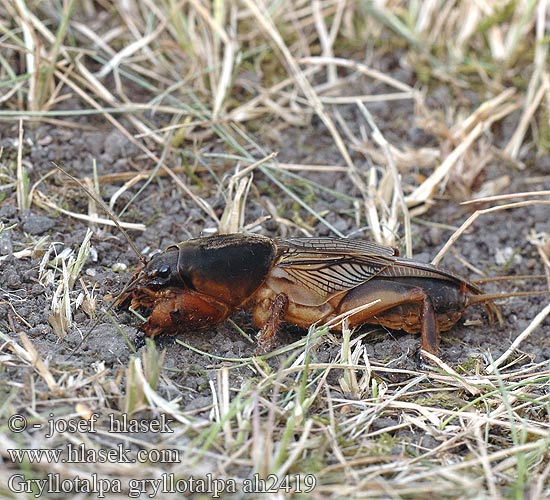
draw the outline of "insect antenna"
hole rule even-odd
[[[504,320],[500,308],[492,301],[499,299],[513,297],[527,297],[539,295],[550,295],[550,290],[543,290],[539,291],[528,291],[510,292],[488,293],[483,293],[472,295],[468,295],[466,299],[466,308],[472,305],[482,303],[489,317],[490,322],[493,323],[495,318],[496,317],[500,326],[503,326]]]
[[[472,304],[482,303],[504,298],[515,297],[527,297],[539,295],[550,295],[550,290],[542,290],[538,291],[530,291],[508,292],[486,293],[479,294],[475,295],[467,295],[467,306],[474,305]]]
[[[140,261],[144,264],[146,263],[146,258],[140,253],[135,244],[129,236],[125,229],[120,224],[117,217],[105,203],[105,202],[101,199],[78,179],[58,165],[54,162],[51,163],[64,174],[80,186],[86,194],[98,204],[109,216],[113,222],[127,241],[132,249],[138,257]]]
[[[119,230],[129,244],[131,248],[138,257],[142,264],[145,265],[147,260],[140,252],[126,231],[119,222],[117,217],[105,203],[102,199],[101,199],[78,179],[69,173],[53,161],[53,166],[73,181],[92,199],[104,210]],[[108,312],[110,312],[117,303],[116,298],[96,319],[88,331],[74,349],[70,352],[68,359],[72,357],[89,337],[95,328]],[[122,296],[133,283],[132,279],[117,296],[118,297]]]
[[[547,276],[544,274],[537,275],[515,275],[492,277],[481,278],[474,280],[470,280],[470,282],[477,285],[480,284],[496,282],[505,281],[514,281],[534,279],[547,279]]]

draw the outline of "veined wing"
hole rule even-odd
[[[374,255],[390,257],[398,256],[400,252],[395,248],[382,245],[369,241],[357,239],[352,239],[325,237],[306,237],[302,238],[278,238],[274,240],[279,248],[300,251],[314,250],[320,253],[336,253],[340,255],[354,253],[352,254]]]
[[[479,288],[472,284],[467,282],[461,277],[450,272],[436,267],[430,264],[399,257],[395,259],[394,265],[383,270],[380,274],[381,277],[410,277],[431,278],[463,283],[472,291],[476,293],[480,292]]]
[[[397,251],[392,248],[360,240],[351,240],[332,238],[293,238],[276,240],[279,258],[276,266],[284,271],[288,277],[320,295],[324,295],[340,291],[352,289],[376,276],[393,265]]]
[[[293,238],[276,240],[278,251],[277,267],[282,268],[290,278],[311,290],[323,295],[354,288],[375,277],[398,278],[432,278],[466,283],[473,293],[480,293],[478,288],[466,282],[459,276],[426,263],[399,257],[396,249],[367,241],[336,238]]]

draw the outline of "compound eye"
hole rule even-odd
[[[170,266],[166,264],[163,264],[165,265],[160,266],[157,272],[157,275],[161,278],[165,278],[169,277],[170,273]]]

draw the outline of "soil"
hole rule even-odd
[[[30,247],[43,236],[58,254],[64,249],[79,250],[89,224],[66,215],[32,206],[26,213],[18,211],[14,189],[1,191],[0,218],[5,228],[1,236],[0,311],[0,330],[14,338],[23,330],[50,365],[89,371],[92,364],[100,360],[108,367],[126,366],[133,353],[121,331],[133,342],[140,338],[139,321],[128,313],[117,313],[114,323],[104,316],[74,355],[70,355],[94,321],[79,307],[66,337],[60,340],[49,324],[50,306],[58,281],[44,285],[39,280],[41,256],[16,258],[16,252]],[[53,160],[79,178],[92,176],[94,160],[99,174],[155,168],[124,135],[96,119],[83,116],[70,125],[26,124],[23,156],[31,184],[71,212],[87,213],[88,200],[85,194],[60,174],[41,178],[52,170]],[[534,275],[544,273],[542,261],[527,237],[531,231],[550,233],[550,225],[547,206],[533,206],[483,215],[453,247],[470,263],[490,275]],[[214,226],[192,200],[184,196],[166,177],[155,179],[131,204],[122,220],[147,224],[146,232],[130,232],[135,244],[148,255],[170,244],[207,233]],[[542,308],[547,299],[539,296],[524,298],[510,298],[500,302],[505,325],[489,325],[482,307],[472,307],[463,318],[473,324],[465,326],[461,320],[442,340],[440,356],[453,367],[486,355],[496,359]],[[103,298],[120,291],[140,262],[116,228],[95,227],[92,239],[93,251],[75,285],[74,299],[82,289],[82,283],[103,303]],[[181,389],[183,409],[201,408],[212,400],[208,381],[218,363],[170,339],[164,342],[166,348],[165,367],[172,381]],[[329,164],[342,162],[324,126],[313,118],[309,127],[283,130],[264,137],[283,162]],[[428,262],[456,228],[472,213],[473,208],[461,206],[450,195],[439,195],[428,213],[412,222],[415,258]],[[401,147],[433,146],[435,138],[412,122],[412,105],[398,102],[374,105],[371,110],[387,139]],[[403,368],[415,367],[419,341],[415,336],[367,326],[360,331],[366,333],[368,355],[373,360]],[[256,346],[226,322],[206,332],[181,334],[180,339],[194,348],[222,357],[235,358],[252,355]],[[482,180],[511,175],[510,193],[536,189],[550,189],[550,157],[538,157],[528,150],[520,159],[529,165],[524,171],[498,161],[486,167]],[[266,197],[270,197],[282,216],[294,221],[298,215],[314,228],[314,235],[330,234],[329,229],[300,209],[257,172],[255,179],[257,191],[248,198],[246,222],[266,214]],[[321,190],[314,193],[306,185],[302,194],[319,214],[325,212],[328,221],[345,235],[357,230],[352,202]],[[200,168],[183,178],[220,215],[226,201],[207,170]],[[550,323],[547,318],[520,347],[530,360],[537,361],[550,358]],[[356,188],[345,172],[303,174],[308,179],[350,196],[359,196]],[[11,165],[17,154],[18,123],[0,123],[0,146],[5,164]],[[544,287],[544,281],[526,281],[487,283],[487,291],[531,290]],[[259,230],[267,236],[303,235],[269,220]],[[337,335],[329,335],[318,353],[320,360],[329,361],[338,351]],[[449,253],[441,266],[472,280],[477,278]],[[256,332],[247,312],[238,312],[233,319],[253,340]],[[306,332],[294,327],[283,328],[281,343],[294,341]],[[222,180],[233,165],[216,164],[204,159]],[[496,144],[505,144],[509,134],[505,125],[494,131]],[[121,186],[121,182],[102,186],[102,196],[107,200]],[[118,200],[115,209],[120,210],[140,186],[135,186]],[[361,120],[352,109],[339,109],[351,125]],[[415,168],[403,173],[405,181],[430,172]],[[221,150],[215,139],[202,145],[202,151]],[[450,96],[435,94],[433,106],[442,106]],[[357,151],[353,159],[362,167],[366,166],[365,158]],[[16,379],[25,374],[5,371],[1,376]],[[114,272],[118,264],[125,264],[126,270]],[[174,387],[165,386],[163,392],[175,391]],[[540,181],[533,185],[530,180],[538,176]],[[186,160],[174,156],[173,163]]]

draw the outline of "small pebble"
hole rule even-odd
[[[111,268],[113,272],[117,273],[126,271],[127,269],[127,265],[123,263],[117,262],[118,263],[114,263]]]
[[[495,261],[497,265],[501,266],[507,264],[512,258],[514,264],[519,264],[522,260],[521,255],[515,254],[515,250],[511,247],[505,247],[503,248],[497,248],[495,254]]]
[[[29,215],[24,221],[22,225],[23,231],[29,234],[34,235],[40,235],[46,232],[52,228],[56,225],[56,221],[50,218],[43,216],[39,216]]]
[[[53,141],[53,139],[51,135],[46,135],[38,140],[38,145],[43,146],[43,147],[46,146],[50,145]]]
[[[440,228],[436,227],[433,227],[428,230],[428,235],[431,245],[435,246],[439,246],[441,244],[442,236],[442,232]]]
[[[0,255],[11,255],[13,252],[13,247],[11,237],[9,233],[10,232],[4,231],[0,234]]]

